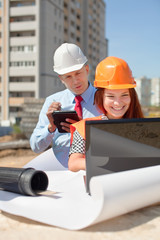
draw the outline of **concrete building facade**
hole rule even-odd
[[[151,105],[154,106],[159,106],[160,108],[160,78],[153,78],[151,84],[152,91],[151,94]]]
[[[136,78],[137,85],[136,89],[141,105],[145,107],[148,106],[160,106],[160,78],[151,78],[144,77],[140,78]]]
[[[90,81],[94,80],[94,74],[97,63],[108,55],[108,44],[105,35],[105,5],[104,1],[88,0],[0,0],[0,122],[7,121],[12,121],[16,116],[24,101],[24,98],[44,98],[53,93],[64,89],[64,87],[53,70],[53,55],[56,48],[64,42],[70,42],[75,43],[80,46],[88,58],[90,67]]]
[[[139,78],[135,79],[137,83],[137,87],[136,88],[139,99],[142,106],[150,106],[151,104],[151,79],[146,77],[141,77],[143,78]]]

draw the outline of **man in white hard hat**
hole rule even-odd
[[[57,110],[74,110],[75,106],[75,96],[81,96],[83,100],[82,100],[81,104],[82,108],[82,118],[86,118],[100,115],[99,111],[94,104],[94,95],[96,90],[88,80],[89,68],[86,57],[78,46],[74,44],[68,43],[64,43],[55,51],[54,56],[54,64],[53,68],[66,88],[64,91],[58,92],[46,98],[46,100],[43,106],[39,116],[39,120],[32,134],[30,139],[30,143],[31,147],[34,152],[39,153],[47,149],[52,142],[52,155],[50,149],[45,158],[51,159],[53,160],[54,156],[63,167],[68,168],[68,156],[70,145],[70,131],[69,124],[75,122],[69,118],[68,123],[62,123],[63,127],[67,132],[65,133],[59,133],[54,124],[52,113]],[[41,158],[43,154],[38,156],[37,160]]]

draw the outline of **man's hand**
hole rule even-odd
[[[56,128],[55,123],[54,125],[54,120],[52,114],[54,111],[58,111],[61,110],[61,103],[59,102],[53,102],[48,109],[47,113],[46,114],[48,118],[49,122],[48,129],[50,133],[54,132]]]
[[[66,131],[66,132],[70,132],[70,124],[72,124],[78,121],[68,118],[64,119],[67,121],[65,122],[61,122],[60,125],[62,125],[62,129]],[[80,118],[80,120],[81,120],[81,119]],[[67,122],[69,123],[66,123]]]

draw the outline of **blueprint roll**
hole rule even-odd
[[[48,186],[48,178],[45,172],[36,170],[33,168],[16,168],[4,167],[0,167],[0,189],[16,193],[19,193],[24,195],[28,195],[32,196],[37,195],[41,192],[46,190]]]

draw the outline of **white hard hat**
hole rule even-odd
[[[64,43],[55,51],[53,61],[54,59],[54,65],[53,67],[54,71],[60,75],[61,75],[74,71],[81,69],[83,66],[88,60],[81,50],[77,45],[69,43]]]

